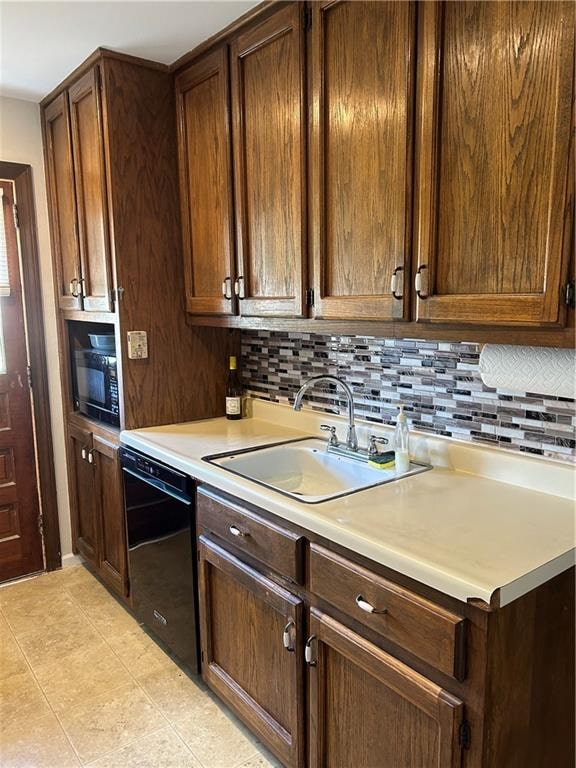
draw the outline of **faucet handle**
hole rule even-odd
[[[339,441],[337,437],[336,431],[336,427],[324,424],[319,427],[323,431],[330,431],[329,445],[335,447],[339,447]]]
[[[378,445],[380,443],[387,445],[389,442],[388,438],[377,436],[372,434],[369,439],[370,439],[369,450],[369,455],[373,456],[379,454]]]

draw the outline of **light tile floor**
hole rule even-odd
[[[199,680],[190,679],[167,654],[161,650],[134,619],[82,565],[0,587],[0,767],[5,768],[71,768],[86,764],[95,768],[276,768],[279,764]]]

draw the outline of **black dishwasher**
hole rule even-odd
[[[175,656],[195,673],[199,672],[198,645],[198,619],[194,525],[194,483],[188,476],[130,448],[121,447],[119,453],[123,474],[130,585],[133,612],[146,627],[164,643]]]

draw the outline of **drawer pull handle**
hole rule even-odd
[[[229,527],[229,531],[232,535],[236,537],[243,538],[248,536],[250,535],[246,532],[241,531],[238,527],[232,525],[230,526]]]
[[[316,639],[316,635],[311,635],[306,642],[305,647],[305,659],[306,663],[310,666],[317,666],[317,660],[313,658],[312,642]]]
[[[429,295],[428,290],[424,291],[423,289],[422,280],[423,272],[428,269],[426,264],[421,264],[418,268],[415,277],[415,290],[417,295],[419,299],[424,300],[428,299]]]
[[[362,610],[368,613],[375,614],[386,614],[388,609],[377,609],[365,600],[361,595],[356,595],[355,601],[358,607]]]
[[[291,639],[291,630],[295,627],[295,623],[291,618],[284,627],[283,634],[283,644],[285,649],[290,652],[294,652],[295,650],[294,646]]]

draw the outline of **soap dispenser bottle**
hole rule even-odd
[[[409,433],[407,421],[403,405],[399,405],[399,411],[394,436],[395,468],[397,474],[402,474],[408,472],[410,468],[409,445]]]

